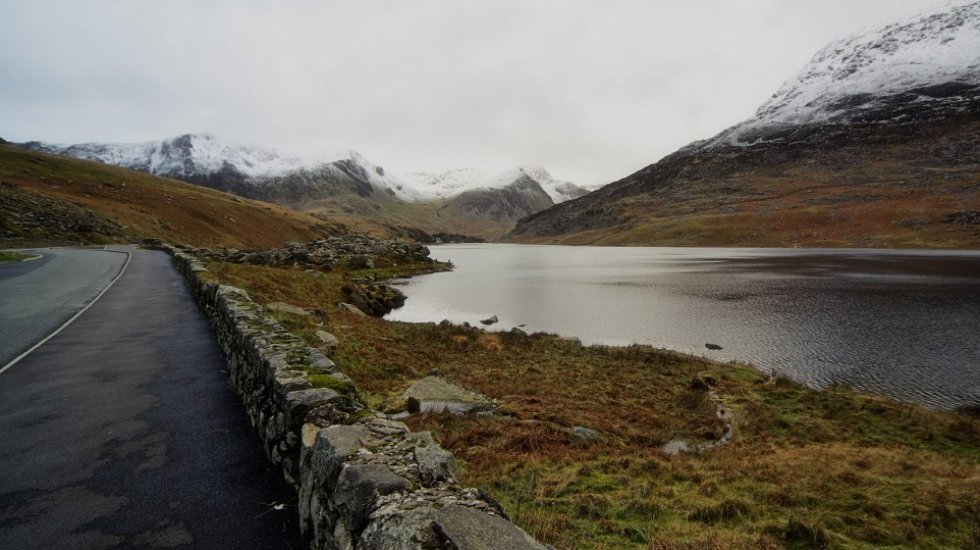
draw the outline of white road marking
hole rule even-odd
[[[49,335],[5,365],[0,370],[0,374],[2,374],[61,332],[71,324],[101,298],[122,276],[129,264],[132,254],[127,251],[105,249],[106,251],[123,253],[127,255],[126,261],[118,273],[101,292],[97,295],[83,308],[53,332]]]

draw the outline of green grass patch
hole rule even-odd
[[[0,251],[0,263],[14,262],[18,262],[26,260],[30,258],[34,257],[34,255],[19,253],[20,252]]]

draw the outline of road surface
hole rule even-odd
[[[53,331],[97,295],[120,270],[126,259],[125,254],[109,251],[69,249],[41,249],[25,251],[25,253],[42,255],[40,259],[24,262],[0,263],[0,368]]]
[[[118,282],[67,328],[0,376],[0,547],[21,549],[174,548],[302,548],[297,532],[294,493],[268,465],[241,404],[227,380],[224,362],[206,318],[200,313],[165,253],[133,250],[132,261]],[[42,270],[59,259],[94,254],[118,267],[118,259],[99,252],[86,251],[56,256],[20,277],[47,276]],[[48,299],[28,292],[23,298],[25,309]],[[83,295],[106,283],[102,282],[79,291]],[[113,276],[115,267],[107,267],[103,275]]]

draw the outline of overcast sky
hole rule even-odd
[[[190,132],[209,132],[227,141],[273,148],[284,154],[327,160],[350,148],[392,171],[436,171],[459,167],[504,168],[516,165],[545,166],[556,177],[587,184],[608,182],[629,174],[694,140],[708,137],[744,119],[828,41],[943,4],[943,0],[593,0],[433,0],[266,1],[262,0],[0,0],[0,137],[13,141],[144,141]]]

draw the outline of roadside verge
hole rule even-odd
[[[542,550],[546,548],[510,521],[499,504],[483,491],[461,487],[456,479],[453,455],[438,445],[428,432],[411,432],[406,425],[370,411],[357,400],[353,386],[330,359],[281,327],[241,289],[205,280],[200,274],[208,271],[196,257],[167,245],[158,247],[172,254],[176,268],[183,275],[193,297],[211,322],[228,363],[230,380],[243,401],[251,421],[262,440],[267,457],[298,492],[297,508],[301,530],[317,549],[465,548]]]

